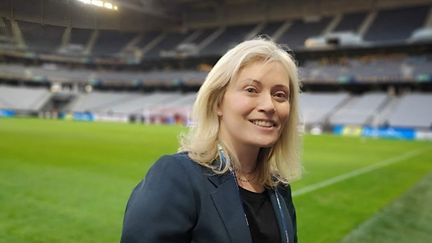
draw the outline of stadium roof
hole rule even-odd
[[[312,14],[318,15],[347,10],[352,11],[356,9],[369,10],[376,8],[407,5],[425,4],[432,3],[432,0],[400,0],[396,1],[380,0],[353,0],[349,1],[333,0],[252,0],[107,0],[119,6],[119,11],[109,11],[105,9],[91,8],[76,0],[1,0],[0,5],[0,16],[36,23],[85,28],[108,29],[143,31],[154,29],[180,27],[186,23],[204,21],[225,23],[227,15],[238,16],[239,21],[245,21],[249,17],[255,20],[273,19],[275,15],[288,17],[292,14],[306,16]],[[276,10],[277,14],[273,14]]]

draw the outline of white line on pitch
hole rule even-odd
[[[405,153],[395,157],[383,160],[369,166],[352,171],[348,173],[337,176],[308,186],[306,186],[295,191],[293,191],[292,196],[297,196],[305,194],[334,184],[348,179],[374,170],[381,168],[388,165],[396,163],[415,156],[424,152],[430,148],[426,147],[427,148],[420,149]]]

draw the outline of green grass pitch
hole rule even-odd
[[[119,242],[124,208],[131,191],[155,160],[163,154],[176,152],[178,144],[178,134],[186,129],[179,126],[169,126],[79,122],[31,119],[0,119],[0,242]],[[411,222],[409,217],[416,217],[416,212],[398,215],[398,210],[409,210],[404,207],[393,207],[396,202],[406,202],[422,196],[421,190],[411,189],[423,178],[429,178],[432,170],[432,142],[421,142],[339,137],[330,135],[316,136],[305,135],[304,140],[303,162],[305,169],[304,178],[293,184],[294,200],[298,212],[299,243],[339,242],[343,239],[347,242],[356,242],[359,237],[345,237],[365,227],[365,232],[371,232],[370,221],[375,218],[372,229],[392,230],[384,221],[380,220],[386,214],[405,218],[405,222]],[[422,213],[432,217],[430,207],[424,206]],[[432,179],[422,181],[431,188]],[[416,225],[420,230],[431,229]],[[432,201],[432,195],[423,200]],[[369,236],[367,242],[374,242]],[[380,239],[375,242],[385,242]],[[408,190],[409,198],[405,195]]]

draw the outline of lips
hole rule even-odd
[[[270,128],[275,127],[277,126],[276,122],[275,122],[272,120],[256,119],[252,120],[248,120],[252,123],[257,126],[266,128]]]

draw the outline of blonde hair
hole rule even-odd
[[[277,142],[270,148],[262,148],[258,157],[259,174],[257,180],[267,186],[273,187],[280,183],[287,183],[297,179],[301,176],[300,153],[301,138],[298,130],[299,116],[298,106],[299,88],[299,83],[297,67],[292,57],[281,47],[272,41],[259,38],[242,42],[223,55],[208,74],[197,95],[192,112],[192,125],[188,132],[181,137],[181,146],[179,151],[187,151],[190,158],[202,165],[211,168],[216,174],[224,173],[229,169],[229,165],[223,165],[222,169],[215,167],[213,162],[218,156],[217,150],[219,129],[219,118],[217,114],[217,108],[221,103],[228,85],[235,78],[242,68],[258,61],[281,63],[289,75],[290,105],[290,112],[287,124],[283,128],[282,132]],[[224,147],[235,167],[238,162],[229,148]]]

